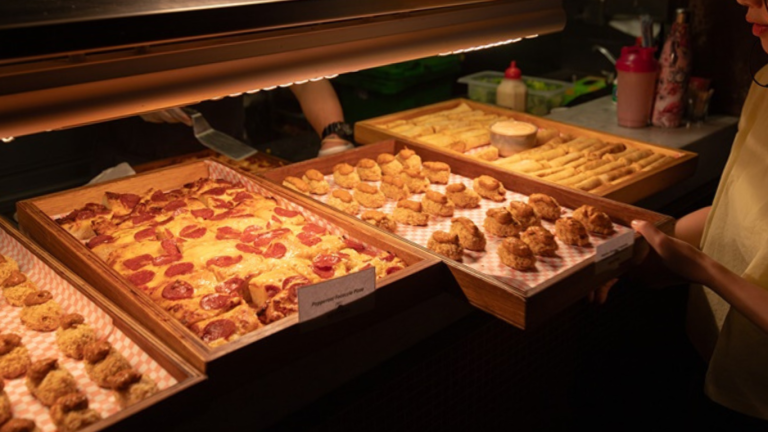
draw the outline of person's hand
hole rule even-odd
[[[588,301],[591,303],[597,303],[598,305],[602,305],[607,301],[608,295],[611,289],[619,280],[615,278],[610,280],[594,290],[588,293]]]
[[[140,115],[143,120],[153,123],[167,123],[171,124],[178,123],[182,123],[188,126],[192,126],[191,118],[179,108],[171,108],[169,109],[156,111]]]
[[[666,267],[686,279],[693,282],[706,284],[711,259],[705,254],[688,243],[671,237],[658,230],[654,225],[646,221],[634,220],[631,225],[637,231],[646,239],[650,247],[654,249],[661,259]]]
[[[353,144],[346,140],[339,138],[335,135],[331,134],[321,141],[321,146],[318,155],[319,157],[326,156],[348,150],[355,148]]]

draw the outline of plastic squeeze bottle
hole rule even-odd
[[[617,119],[620,126],[633,128],[646,127],[650,120],[656,85],[658,70],[658,63],[654,57],[655,48],[633,47],[622,47],[621,55],[615,64],[618,74]]]
[[[516,61],[512,61],[496,91],[496,104],[505,107],[518,111],[526,111],[527,88],[522,79],[522,75],[521,70],[516,67]]]

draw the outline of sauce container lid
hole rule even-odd
[[[620,57],[616,63],[616,70],[624,72],[641,72],[639,73],[656,72],[658,69],[658,63],[654,57],[656,49],[655,47],[647,47],[630,46],[622,48]]]

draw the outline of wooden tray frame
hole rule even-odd
[[[369,144],[392,138],[411,144],[416,144],[429,147],[413,138],[389,131],[378,126],[402,119],[409,119],[457,107],[464,102],[473,109],[478,109],[486,112],[510,117],[533,124],[541,128],[550,128],[579,137],[592,137],[607,142],[623,142],[639,148],[645,148],[677,159],[664,166],[645,172],[634,174],[625,180],[605,188],[602,188],[592,194],[625,203],[634,203],[669,187],[693,175],[696,170],[698,155],[689,151],[674,149],[582,127],[559,122],[536,116],[466,99],[459,98],[362,121],[355,123],[355,140],[362,144]],[[457,156],[468,159],[483,165],[504,169],[498,165],[467,156],[462,153],[454,152]],[[550,184],[556,184],[539,178],[520,173],[516,174]]]
[[[273,194],[296,202],[312,212],[345,230],[352,236],[375,247],[395,253],[409,265],[405,269],[378,281],[375,294],[376,310],[328,326],[315,334],[308,330],[315,327],[312,321],[299,324],[297,314],[250,333],[231,343],[212,348],[156,304],[144,293],[135,287],[75,238],[54,222],[51,216],[63,214],[88,202],[99,202],[106,191],[123,193],[152,188],[164,190],[174,189],[199,178],[210,176],[206,162],[220,164],[212,159],[188,162],[142,174],[95,185],[87,186],[19,202],[17,211],[20,228],[92,285],[99,288],[104,294],[130,315],[147,325],[161,340],[195,367],[209,376],[229,376],[236,379],[251,378],[265,374],[275,365],[309,353],[326,343],[340,339],[356,327],[347,324],[368,325],[386,318],[408,306],[440,294],[440,290],[424,281],[449,277],[439,259],[392,236],[383,236],[374,228],[360,221],[353,221],[313,200],[299,200],[286,189],[257,176],[247,175],[249,179]],[[261,350],[270,355],[256,355]]]
[[[633,219],[642,219],[652,222],[663,231],[670,233],[674,225],[674,218],[551,183],[532,180],[529,176],[520,175],[485,164],[481,164],[450,151],[428,146],[390,139],[333,155],[293,164],[264,173],[264,177],[278,184],[287,176],[301,177],[307,169],[314,168],[326,175],[331,173],[334,165],[344,162],[354,165],[361,157],[375,159],[381,153],[395,154],[405,147],[413,149],[425,161],[440,161],[450,165],[453,173],[471,178],[484,174],[497,178],[510,190],[527,195],[535,192],[548,194],[556,199],[560,204],[574,209],[584,204],[590,204],[607,213],[615,222],[628,227]],[[388,235],[400,238],[444,261],[449,267],[467,299],[473,305],[522,329],[537,325],[582,298],[594,288],[626,271],[631,264],[629,259],[614,269],[604,270],[593,262],[567,276],[560,276],[555,283],[538,293],[527,297],[491,276],[463,264],[436,254],[421,246],[395,234],[382,231]],[[647,249],[647,242],[636,232],[633,255],[637,256]],[[326,204],[322,204],[348,218],[359,221],[356,217],[345,214]]]
[[[216,152],[209,149],[201,151],[162,159],[138,165],[133,168],[136,173],[142,173],[175,165],[197,159],[204,159],[216,156]],[[290,162],[267,153],[259,152],[255,156],[275,164],[277,167],[289,164]],[[241,172],[247,172],[236,166],[225,163],[226,162],[216,161],[223,163],[228,166]]]
[[[168,348],[138,322],[128,315],[82,279],[58,261],[51,255],[18,231],[8,222],[0,216],[0,229],[6,232],[61,277],[111,317],[115,326],[138,345],[145,352],[176,379],[177,383],[138,403],[121,410],[114,414],[83,430],[88,431],[100,430],[109,427],[119,426],[121,422],[135,415],[144,415],[144,411],[151,407],[156,411],[161,405],[163,409],[168,407],[172,397],[188,390],[207,379],[204,375]]]

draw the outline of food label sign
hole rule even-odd
[[[338,309],[373,293],[375,289],[375,268],[371,268],[308,286],[300,287],[298,291],[299,322],[305,322]]]

